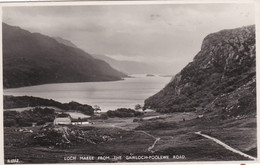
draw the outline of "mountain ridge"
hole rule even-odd
[[[223,111],[224,118],[229,117],[231,113],[236,116],[243,113],[247,110],[241,110],[241,102],[245,103],[244,99],[249,101],[247,109],[250,109],[250,113],[255,114],[256,108],[256,96],[255,81],[256,77],[255,48],[255,29],[254,25],[244,27],[233,29],[222,30],[218,32],[207,35],[204,39],[202,43],[201,49],[198,54],[194,57],[193,61],[183,68],[166,87],[156,94],[145,100],[145,106],[151,108],[155,109],[159,112],[176,112],[191,111],[212,112],[215,110]],[[236,99],[232,99],[228,96],[234,96],[238,95],[238,89],[241,89],[243,86],[243,90]],[[226,107],[236,107],[227,113]],[[219,102],[227,102],[218,105],[213,102],[215,100]],[[226,99],[233,100],[229,103]],[[251,96],[248,96],[248,92],[250,92]]]
[[[100,59],[105,61],[118,70],[124,73],[131,74],[155,74],[160,73],[160,68],[157,66],[152,65],[142,62],[133,61],[121,60],[117,60],[113,58],[109,57],[105,55],[100,55],[96,54],[92,56],[95,58]]]
[[[157,66],[146,64],[148,63],[134,61],[120,60],[115,59],[106,55],[96,54],[92,54],[93,57],[97,59],[102,60],[106,62],[111,66],[119,71],[120,71],[127,74],[151,74],[158,73],[160,72],[160,68],[156,67]],[[55,38],[58,42],[68,46],[78,48],[74,43],[68,40],[64,39],[60,37],[55,37]]]
[[[55,40],[58,41],[58,42],[71,47],[78,48],[74,43],[68,40],[64,39],[60,37],[54,37]]]
[[[120,71],[126,74],[155,74],[168,75],[173,74],[169,71],[167,71],[167,68],[172,65],[167,63],[161,64],[155,63],[151,64],[146,62],[137,61],[125,60],[118,60],[114,58],[107,55],[99,54],[91,54],[94,58],[102,60],[106,62],[111,66],[119,71]],[[67,40],[60,37],[55,37],[55,38],[58,42],[68,46],[78,48],[72,41]]]
[[[104,61],[93,58],[91,55],[78,48],[70,47],[60,43],[55,39],[39,33],[34,33],[24,30],[19,27],[16,27],[3,23],[3,78],[4,88],[10,88],[44,84],[51,83],[76,82],[101,81],[109,81],[120,80],[127,75],[116,70]]]

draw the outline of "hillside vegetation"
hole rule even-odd
[[[54,109],[46,108],[41,108],[37,107],[32,109],[23,111],[22,112],[12,111],[4,111],[4,126],[7,127],[15,126],[18,127],[25,127],[32,126],[32,123],[37,123],[37,125],[42,125],[46,123],[47,122],[53,122],[53,121],[55,117],[55,111]]]
[[[193,61],[183,68],[167,86],[159,92],[145,101],[145,106],[149,108],[153,108],[160,112],[179,112],[192,111],[217,113],[216,116],[220,116],[219,113],[222,113],[222,118],[237,117],[241,117],[244,115],[254,115],[256,112],[256,64],[255,41],[255,26],[248,26],[229,30],[223,30],[216,33],[209,34],[203,41],[201,49],[198,54],[194,57]]]
[[[92,106],[85,104],[81,104],[74,101],[72,101],[68,103],[61,103],[57,101],[50,99],[46,99],[37,97],[27,96],[4,96],[4,102],[3,100],[4,108],[5,109],[10,109],[17,108],[30,107],[45,106],[56,107],[63,110],[69,110],[78,111],[86,115],[93,115],[94,113],[94,109]]]

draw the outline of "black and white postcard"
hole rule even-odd
[[[163,163],[220,162],[254,163],[258,161],[257,120],[256,42],[257,30],[256,21],[257,3],[254,1],[214,3],[210,1],[197,2],[147,1],[121,1],[105,2],[93,1],[89,2],[59,2],[1,3],[2,17],[2,51],[1,97],[2,104],[3,160],[4,164],[27,164],[122,163],[134,163],[157,162]]]

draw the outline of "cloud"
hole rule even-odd
[[[4,22],[21,27],[33,32],[39,32],[51,36],[59,36],[73,42],[81,48],[90,53],[99,54],[107,54],[117,56],[118,59],[137,59],[141,61],[157,62],[155,61],[167,62],[171,61],[173,63],[177,61],[183,65],[183,66],[192,60],[201,47],[201,43],[203,39],[207,34],[221,30],[239,27],[251,24],[254,24],[254,6],[249,4],[179,4],[165,5],[126,5],[86,6],[34,7],[3,7],[3,18]]]

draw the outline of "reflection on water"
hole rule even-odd
[[[126,79],[121,81],[101,82],[70,83],[50,84],[36,86],[17,88],[9,89],[5,89],[4,92],[5,95],[23,96],[23,95],[32,96],[51,99],[65,103],[65,102],[76,101],[83,104],[88,104],[93,106],[98,105],[103,111],[112,110],[123,107],[132,108],[137,104],[143,104],[144,100],[149,97],[156,93],[160,90],[170,81],[171,77],[159,77],[161,76],[148,77],[144,75],[131,75],[135,78],[124,78]]]

